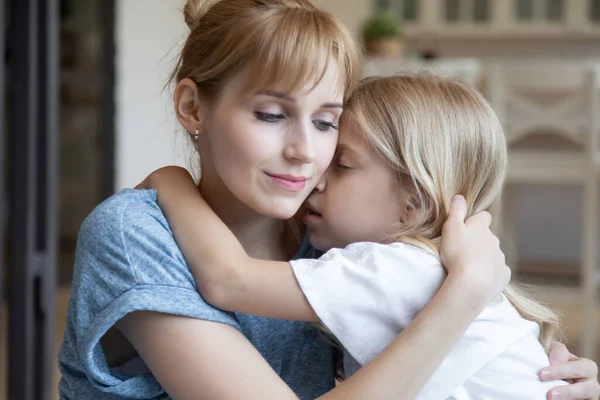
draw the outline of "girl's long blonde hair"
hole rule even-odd
[[[464,82],[421,73],[416,75],[368,78],[362,81],[347,102],[345,112],[349,112],[359,131],[364,134],[365,138],[398,173],[398,181],[409,198],[410,218],[400,225],[393,239],[427,247],[437,252],[443,225],[447,218],[450,202],[455,193],[464,195],[468,208],[467,216],[483,211],[493,212],[502,190],[507,168],[506,142],[501,125],[490,105],[478,91]],[[547,350],[558,333],[558,318],[551,310],[526,297],[510,284],[503,292],[523,317],[537,323],[540,328],[540,341]]]

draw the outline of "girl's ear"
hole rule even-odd
[[[404,175],[401,175],[398,182],[400,188],[402,205],[400,211],[400,221],[403,225],[409,222],[414,222],[415,218],[417,218],[417,212],[419,208],[419,203],[413,181],[408,177]]]
[[[207,114],[208,106],[207,101],[198,88],[196,84],[193,80],[187,78],[180,81],[177,85],[174,92],[174,106],[177,118],[181,125],[193,136],[196,132],[204,133],[204,125]]]
[[[411,201],[407,201],[404,208],[401,213],[400,220],[401,223],[404,224],[414,220],[416,217],[416,209],[414,205],[412,199]]]

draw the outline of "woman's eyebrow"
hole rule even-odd
[[[293,103],[297,102],[295,98],[286,94],[285,93],[271,90],[270,90],[263,92],[259,92],[259,94],[261,94],[269,96],[288,101]]]
[[[259,94],[261,94],[273,97],[284,100],[293,103],[297,102],[295,98],[285,93],[271,90],[269,90],[264,92],[259,92]],[[342,103],[325,103],[321,105],[321,108],[333,108],[340,109],[344,108]]]

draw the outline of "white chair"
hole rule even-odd
[[[423,71],[427,71],[433,74],[449,77],[455,77],[475,86],[479,85],[482,69],[482,64],[480,60],[475,58],[442,59],[429,61],[392,59],[386,58],[367,58],[363,64],[363,76],[390,76],[405,73],[415,73]]]
[[[516,236],[514,197],[510,184],[578,184],[584,187],[582,233],[582,273],[581,280],[583,299],[582,356],[595,359],[596,333],[596,309],[598,224],[598,173],[600,161],[598,143],[600,113],[598,68],[592,63],[553,61],[494,63],[487,68],[488,97],[503,125],[509,147],[509,170],[499,219],[505,234],[514,245]],[[567,150],[563,148],[551,149],[535,148],[531,149],[511,148],[514,143],[532,133],[551,132],[579,146],[581,151]],[[517,266],[516,250],[506,255],[510,266]]]

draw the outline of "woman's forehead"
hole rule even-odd
[[[251,96],[258,93],[271,92],[282,93],[290,97],[305,97],[317,93],[329,96],[331,102],[342,102],[346,83],[346,78],[334,58],[327,62],[323,62],[308,71],[294,71],[294,68],[286,68],[268,65],[262,66],[260,70],[250,67],[244,68],[229,79],[226,85],[240,96]]]

